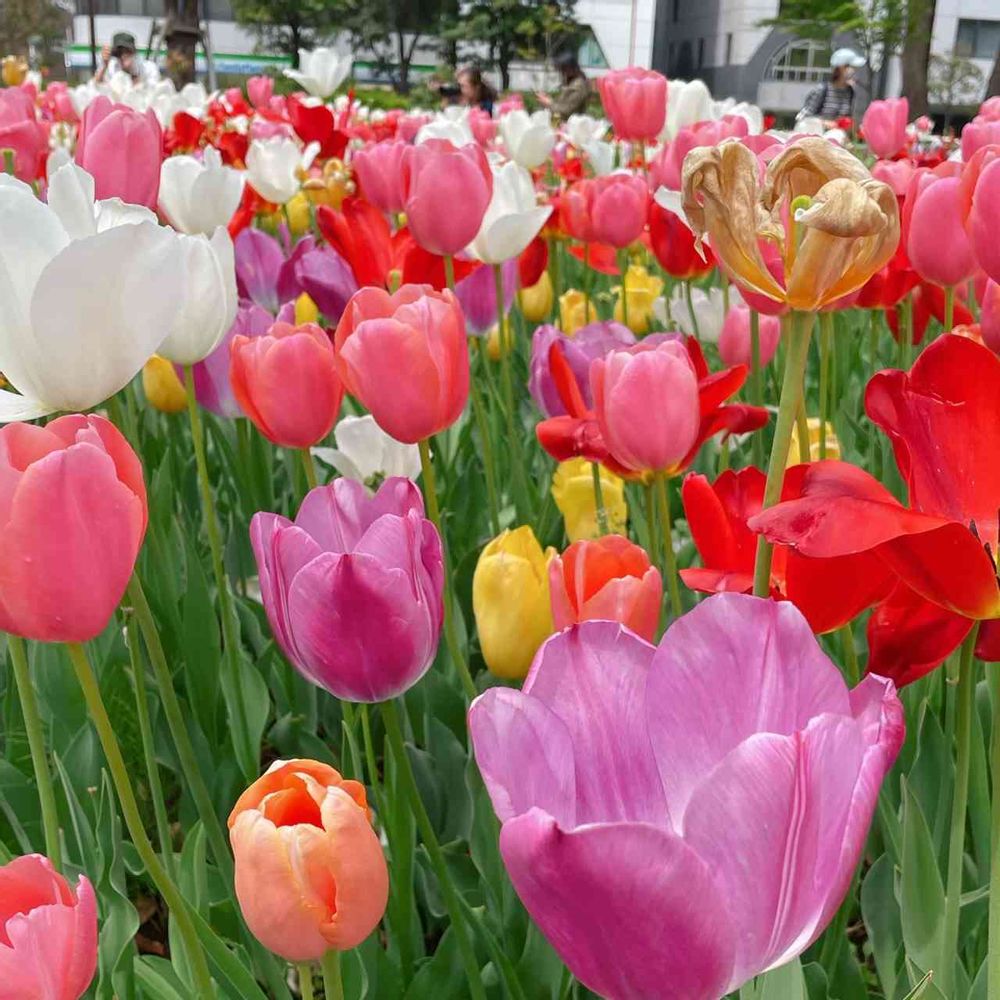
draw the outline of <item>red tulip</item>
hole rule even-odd
[[[598,79],[598,87],[605,113],[610,121],[618,138],[626,140],[653,141],[664,129],[667,107],[667,79],[661,73],[636,67],[629,68],[609,72]]]
[[[664,208],[654,201],[649,208],[649,234],[650,246],[661,267],[672,277],[682,280],[698,279],[709,273],[715,266],[715,258],[709,246],[702,246],[703,258],[695,248],[695,240],[693,232],[678,215]]]

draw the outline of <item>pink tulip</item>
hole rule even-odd
[[[96,199],[118,197],[127,203],[146,206],[156,211],[163,149],[162,129],[153,109],[140,113],[122,104],[115,104],[101,94],[89,104],[83,115],[75,156],[76,162],[94,177]]]
[[[696,440],[700,421],[698,380],[683,342],[670,340],[654,345],[644,344],[611,353],[591,363],[590,380],[598,425],[612,457],[625,467],[638,471],[671,471],[684,459]]]
[[[339,413],[344,391],[339,377],[332,343],[324,330],[312,322],[297,326],[277,321],[265,335],[258,337],[234,336],[230,345],[230,381],[237,403],[262,434],[277,445],[292,448],[306,448],[317,444],[330,432]]]
[[[48,150],[48,138],[46,130],[36,119],[34,103],[30,95],[23,89],[16,87],[0,88],[0,151],[11,149],[14,157],[14,175],[28,184],[40,176]]]
[[[425,518],[420,490],[406,478],[390,477],[373,497],[356,481],[342,477],[329,486],[314,488],[303,502],[294,523],[279,515],[259,512],[251,519],[251,541],[259,570],[262,599],[274,637],[290,662],[309,680],[342,699],[372,703],[398,696],[418,681],[429,668],[436,654],[443,617],[443,569],[441,541],[435,526]]]
[[[995,282],[1000,282],[1000,241],[997,236],[1000,223],[1000,157],[984,160],[986,164],[976,179],[966,225],[970,245],[980,268]]]
[[[147,524],[146,494],[140,462],[121,433],[102,416],[67,415],[42,426],[11,422],[0,429],[0,547],[5,554],[0,563],[0,629],[26,638],[51,642],[86,642],[97,636],[107,625],[123,595],[135,564]]]
[[[360,184],[361,193],[381,211],[388,214],[403,212],[404,198],[401,185],[402,161],[404,152],[409,145],[401,140],[374,142],[352,153],[351,165]]]
[[[0,868],[0,997],[28,1000],[78,1000],[87,990],[95,974],[97,962],[97,908],[94,890],[86,876],[81,875],[74,890],[43,855],[32,854],[17,858]]]
[[[872,177],[888,185],[899,198],[905,196],[907,189],[916,169],[912,161],[908,159],[895,160],[878,160],[871,168]]]
[[[494,119],[490,113],[479,108],[470,108],[468,122],[474,137],[481,146],[488,147],[496,138],[499,125],[498,119]]]
[[[945,287],[957,285],[969,279],[978,267],[961,219],[960,178],[930,174],[915,175],[908,191],[907,200],[913,199],[911,208],[907,203],[908,228],[907,251],[912,267],[925,280]]]
[[[628,174],[611,174],[582,183],[591,185],[592,199],[589,205],[592,239],[620,249],[629,246],[641,236],[647,221],[649,197],[647,185],[641,176]]]
[[[981,105],[975,120],[994,121],[1000,121],[1000,95],[987,98]]]
[[[649,167],[655,178],[650,187],[654,192],[661,185],[676,191],[680,191],[683,162],[687,154],[695,148],[717,145],[726,139],[735,137],[742,139],[749,135],[749,123],[741,116],[725,116],[722,120],[701,122],[680,129],[674,139],[665,145]]]
[[[447,290],[439,292],[426,285],[403,285],[394,295],[373,287],[363,288],[351,298],[336,330],[335,343],[339,373],[348,391],[369,410],[380,427],[399,441],[413,444],[451,426],[462,413],[469,393],[469,369],[465,324],[461,309],[453,293]]]
[[[980,322],[981,334],[984,342],[995,354],[1000,354],[1000,284],[990,279],[980,297]]]
[[[636,67],[609,72],[598,79],[598,88],[605,113],[610,121],[618,138],[625,140],[652,141],[656,139],[663,130],[666,119],[667,103],[667,80],[661,73]]]
[[[457,148],[447,140],[433,139],[403,151],[401,163],[401,188],[408,226],[415,240],[424,249],[437,255],[453,255],[464,249],[477,234],[492,196],[493,176],[482,147],[473,143]]]
[[[862,128],[865,141],[872,152],[879,158],[891,158],[903,149],[906,143],[907,136],[906,132],[909,108],[907,97],[871,101],[863,117]]]
[[[724,320],[718,343],[718,348],[722,362],[725,366],[742,365],[751,366],[751,310],[745,303],[736,303],[730,308]],[[767,366],[774,357],[781,336],[780,319],[775,315],[759,315],[759,360],[761,367]]]
[[[815,940],[835,914],[860,858],[881,785],[903,742],[903,711],[892,682],[872,674],[850,692],[794,605],[723,593],[709,598],[670,627],[657,649],[614,622],[588,622],[550,638],[540,649],[522,690],[493,687],[474,701],[468,717],[476,758],[501,824],[500,848],[509,876],[527,910],[570,970],[589,989],[603,996],[710,1000],[728,994],[754,975],[793,959]]]
[[[1000,144],[1000,120],[979,119],[978,115],[975,120],[966,124],[962,129],[961,140],[962,160],[967,163],[980,148],[989,145]]]
[[[254,108],[258,110],[266,109],[269,105],[274,92],[274,77],[259,75],[249,77],[246,82],[247,95]]]

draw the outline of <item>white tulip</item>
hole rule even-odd
[[[519,255],[538,234],[552,211],[552,206],[538,206],[535,190],[530,175],[525,168],[511,160],[499,167],[493,166],[493,193],[477,235],[469,247],[469,252],[487,264],[500,264]]]
[[[712,96],[707,86],[700,80],[689,81],[677,80],[669,80],[668,87],[667,115],[665,125],[665,137],[674,138],[680,129],[698,122],[713,119]]]
[[[233,324],[238,306],[233,243],[225,226],[219,225],[210,238],[202,234],[179,236],[183,273],[183,297],[172,329],[156,352],[176,364],[191,365],[201,361],[214,351]]]
[[[210,146],[205,148],[202,160],[186,155],[169,157],[162,162],[158,204],[159,209],[174,228],[183,233],[210,233],[220,226],[227,225],[240,203],[244,185],[244,178],[241,172],[223,165],[218,150]]]
[[[270,138],[253,140],[246,157],[247,178],[252,187],[265,199],[276,204],[284,204],[298,192],[300,187],[299,172],[303,165],[303,155],[295,141],[285,136],[275,136]]]
[[[470,144],[476,141],[468,121],[468,109],[462,108],[448,108],[418,130],[414,140],[415,145],[419,145],[431,139],[445,139],[457,147]]]
[[[673,320],[685,334],[696,334],[703,343],[718,343],[726,313],[725,298],[721,288],[714,287],[706,291],[694,287],[690,289],[691,298],[690,309],[683,286],[678,285],[674,289],[667,307],[669,319]],[[731,286],[729,293],[730,307],[742,301],[737,289]]]
[[[524,168],[535,169],[547,160],[555,144],[556,135],[551,123],[551,112],[545,108],[529,115],[525,110],[518,109],[509,112],[500,118],[499,129],[509,156]]]
[[[577,149],[584,149],[590,143],[603,139],[610,125],[605,119],[596,119],[591,116],[583,114],[575,114],[570,116],[563,125],[563,132],[567,140]]]
[[[0,177],[0,370],[21,395],[0,391],[0,422],[37,418],[59,410],[82,411],[102,403],[128,383],[157,349],[172,328],[183,293],[177,234],[150,221],[137,221],[148,210],[105,203],[92,203],[93,180],[77,167],[63,166],[52,179],[48,195],[57,205],[41,203],[28,185],[6,176]]]
[[[348,478],[370,484],[378,479],[400,476],[416,480],[420,473],[421,465],[418,445],[400,443],[380,429],[371,414],[359,417],[348,416],[341,419],[334,429],[335,448],[318,447],[311,449],[312,454]]]
[[[592,140],[582,148],[588,158],[592,168],[597,176],[602,176],[612,173],[615,168],[615,148],[612,143],[600,140]]]
[[[763,112],[759,107],[748,102],[738,102],[732,97],[712,102],[712,118],[718,120],[726,116],[736,116],[744,118],[747,122],[749,127],[749,133],[754,135],[759,134],[763,131]]]
[[[299,69],[285,69],[283,74],[292,79],[313,96],[324,98],[330,97],[349,75],[352,69],[353,59],[351,55],[343,55],[328,47],[319,47],[311,51],[299,49]]]

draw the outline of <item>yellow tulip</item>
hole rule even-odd
[[[0,76],[5,86],[12,87],[19,86],[26,78],[29,68],[27,62],[21,57],[13,55],[4,56],[0,65]]]
[[[187,408],[187,395],[172,363],[158,355],[153,355],[145,364],[142,371],[142,383],[144,392],[149,403],[156,409],[166,413],[179,413]]]
[[[285,209],[287,221],[292,234],[297,237],[304,235],[311,229],[310,201],[303,192],[299,190],[286,204]]]
[[[807,421],[809,442],[809,461],[818,461],[820,457],[820,421],[818,417],[809,417]],[[831,422],[827,420],[826,427],[826,459],[838,461],[841,457],[841,447]],[[800,464],[798,425],[793,425],[788,459],[786,468]]]
[[[320,173],[309,177],[303,183],[304,194],[314,205],[328,205],[336,210],[340,209],[344,199],[356,192],[356,185],[352,178],[349,170],[341,160],[331,159],[326,161]]]
[[[512,341],[513,331],[508,329],[507,334],[508,339],[507,342],[506,350],[503,349],[500,338],[498,325],[495,324],[489,331],[486,340],[486,349],[488,357],[493,361],[499,361],[503,353],[509,353],[512,345]]]
[[[317,323],[319,318],[320,313],[317,305],[307,293],[303,292],[295,299],[294,310],[295,322],[297,326],[308,323]]]
[[[559,300],[561,329],[570,336],[587,324],[598,319],[596,308],[592,300],[588,303],[584,292],[576,289],[571,289],[562,294]]]
[[[530,526],[523,526],[513,530],[506,530],[487,544],[480,556],[473,576],[473,609],[482,653],[488,669],[497,676],[508,679],[520,679],[526,676],[538,647],[553,631],[547,566],[556,553],[552,548],[543,551]]]
[[[653,315],[653,307],[663,290],[663,280],[655,275],[650,275],[645,267],[634,264],[628,267],[624,281],[628,310],[628,326],[636,334],[640,336],[647,332]],[[614,311],[614,319],[621,323],[625,323],[621,286],[617,286],[613,289],[617,296]]]
[[[545,270],[536,284],[528,288],[521,289],[517,294],[518,302],[523,315],[528,322],[540,323],[546,320],[551,313],[554,301],[554,291],[549,272]]]
[[[560,463],[554,475],[551,490],[554,501],[563,516],[567,537],[571,543],[583,539],[596,539],[605,534],[625,534],[628,511],[623,479],[602,466],[599,467],[602,497],[607,518],[607,532],[600,531],[593,479],[593,465],[585,459],[577,457]]]

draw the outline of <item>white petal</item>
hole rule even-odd
[[[100,200],[96,203],[96,227],[98,233],[124,225],[135,225],[141,223],[148,223],[157,224],[156,215],[148,208],[123,202],[119,197]]]
[[[54,411],[53,407],[27,396],[18,395],[7,391],[0,391],[0,423],[30,420],[45,416]]]
[[[48,193],[48,204],[56,214],[71,239],[79,239],[96,234],[97,230],[94,205],[95,193],[95,185],[93,177],[86,171],[74,163],[67,163],[56,171],[50,178]]]
[[[194,232],[190,227],[190,193],[203,169],[200,163],[192,156],[176,156],[165,159],[161,167],[158,207],[173,227],[183,232]]]

